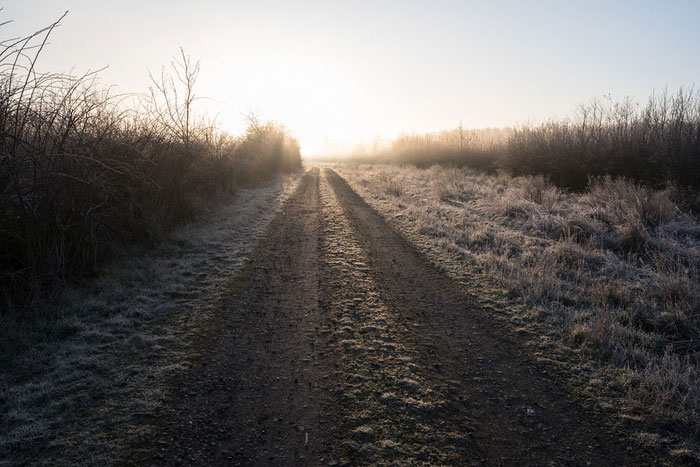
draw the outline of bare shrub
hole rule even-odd
[[[605,102],[596,101],[580,106],[574,119],[550,122],[539,126],[526,126],[516,129],[508,141],[508,150],[501,164],[514,174],[547,174],[557,185],[583,190],[588,182],[588,177],[601,175],[622,176],[657,185],[669,180],[681,186],[700,187],[700,93],[694,89],[688,90],[681,88],[674,96],[665,91],[651,96],[645,108],[630,99]]]
[[[690,204],[697,204],[693,192],[700,188],[700,90],[680,88],[675,95],[665,91],[651,95],[645,107],[628,98],[617,101],[593,101],[579,107],[573,118],[545,123],[540,125],[498,129],[464,129],[461,124],[458,128],[435,133],[402,135],[387,145],[376,145],[369,153],[355,154],[355,160],[368,163],[409,163],[423,168],[434,164],[466,166],[487,172],[495,172],[502,168],[514,175],[545,175],[557,186],[582,191],[586,188],[590,177],[609,175],[613,177],[624,177],[656,187],[672,182],[687,194]]]
[[[176,225],[194,216],[202,207],[198,199],[231,193],[242,179],[252,183],[279,170],[290,170],[300,166],[299,146],[279,125],[253,123],[244,138],[232,138],[194,114],[195,86],[199,67],[181,49],[181,58],[173,61],[169,72],[163,71],[160,80],[153,79],[153,91],[135,104],[133,98],[117,96],[102,88],[94,71],[77,76],[36,72],[35,66],[46,40],[63,17],[50,26],[24,38],[8,42],[0,50],[0,217],[0,279],[1,315],[8,309],[25,306],[39,290],[48,290],[55,281],[94,272],[99,264],[116,253],[122,244],[157,238]]]
[[[238,144],[236,151],[237,173],[236,177],[239,183],[246,184],[254,183],[258,180],[265,178],[277,172],[289,172],[301,167],[301,159],[299,143],[292,137],[284,126],[273,122],[263,122],[254,114],[248,114],[249,125],[244,137]]]
[[[353,161],[367,163],[406,163],[425,168],[437,164],[460,167],[466,166],[485,171],[495,171],[497,160],[502,157],[506,148],[506,142],[512,130],[508,128],[466,129],[460,124],[459,128],[421,135],[417,134],[405,134],[396,138],[386,147],[378,147],[369,153],[357,154],[353,155]]]

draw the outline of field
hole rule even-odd
[[[614,413],[618,423],[631,426],[639,440],[681,454],[689,450],[696,457],[700,402],[698,363],[700,324],[700,223],[697,217],[677,208],[672,190],[651,190],[625,180],[599,179],[581,194],[562,191],[543,178],[488,175],[465,169],[434,167],[427,169],[382,165],[345,165],[334,167],[385,218],[450,276],[469,287],[488,312],[508,323],[510,328],[528,341],[538,358],[555,362],[559,370],[571,376],[572,389]]]
[[[17,316],[3,335],[2,453],[9,463],[68,464],[81,462],[167,465],[184,459],[198,463],[416,463],[507,462],[522,458],[535,465],[553,459],[562,463],[691,463],[697,461],[698,392],[697,387],[698,219],[675,205],[673,191],[654,191],[624,180],[600,179],[585,193],[563,192],[540,177],[493,176],[464,169],[339,164],[284,177],[265,188],[241,190],[235,200],[211,208],[201,222],[178,228],[154,249],[133,246],[130,254],[107,264],[97,277],[60,293],[40,308],[42,314]]]
[[[684,84],[698,77],[696,5],[560,3],[496,6],[489,2],[203,2],[162,11],[162,4],[111,5],[71,0],[76,15],[59,14],[40,26],[57,2],[10,1],[0,9],[0,32],[0,372],[0,466],[267,465],[279,466],[418,465],[700,465],[700,89]],[[78,73],[77,57],[100,67]]]

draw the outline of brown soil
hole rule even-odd
[[[530,360],[522,344],[476,305],[470,294],[437,270],[389,226],[333,170],[310,170],[251,256],[248,264],[231,283],[220,313],[202,335],[197,363],[172,389],[164,411],[153,425],[154,435],[135,448],[126,464],[285,465],[401,464],[578,465],[630,465],[640,463],[618,437],[607,432],[601,416],[587,411],[564,389],[556,370]]]

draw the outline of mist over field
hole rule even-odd
[[[438,2],[218,2],[118,2],[24,0],[5,2],[0,15],[0,465],[584,465],[693,465],[700,462],[700,119],[698,5],[694,2]]]

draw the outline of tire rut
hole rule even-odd
[[[407,330],[383,301],[370,272],[367,260],[325,177],[321,185],[321,197],[324,208],[324,282],[322,307],[332,320],[331,325],[334,330],[329,344],[338,365],[334,375],[336,397],[339,401],[343,424],[341,445],[346,453],[341,463],[366,463],[374,465],[399,464],[403,465],[459,463],[461,452],[467,451],[470,428],[465,419],[456,420],[450,416],[452,409],[446,400],[443,382],[419,370],[419,356],[407,336]]]
[[[399,235],[338,175],[330,169],[324,169],[324,176],[331,185],[368,260],[369,268],[383,300],[410,332],[410,341],[420,356],[420,370],[433,382],[443,381],[452,419],[469,420],[468,429],[472,440],[460,457],[460,463],[486,463],[490,465],[631,465],[637,463],[617,437],[606,432],[603,421],[580,406],[550,373],[551,369],[529,359],[522,345],[478,307],[469,294],[440,272]]]
[[[244,268],[229,285],[221,304],[221,312],[201,335],[192,369],[177,382],[153,428],[154,435],[143,442],[124,464],[132,465],[307,465],[325,458],[329,439],[334,438],[333,424],[324,419],[324,414],[333,414],[329,383],[320,376],[329,373],[320,334],[324,319],[319,310],[320,233],[319,170],[314,168],[304,176],[298,189],[285,204],[269,228],[266,236],[256,247]]]
[[[194,344],[192,368],[177,381],[171,382],[161,415],[152,423],[151,433],[122,464],[133,465],[327,465],[363,464],[384,465],[446,464],[533,465],[623,465],[635,463],[614,435],[606,434],[602,422],[571,399],[545,367],[528,359],[522,346],[475,305],[469,294],[441,273],[401,237],[331,169],[309,170],[241,271],[226,288],[219,312]]]

